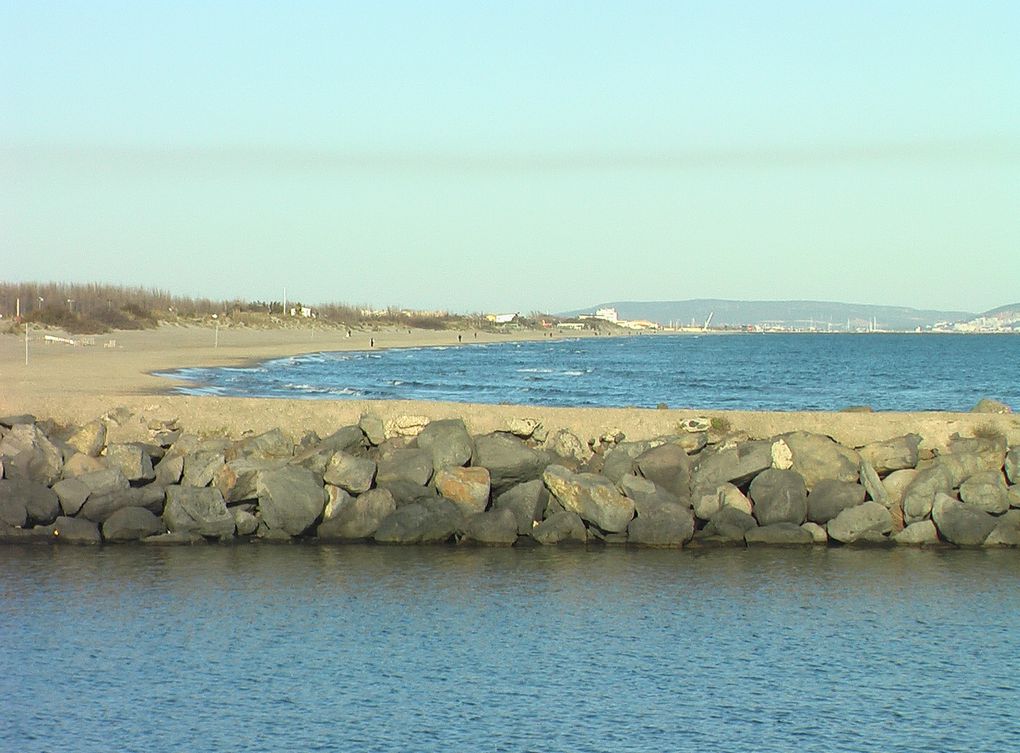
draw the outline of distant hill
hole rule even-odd
[[[1020,303],[1014,303],[995,308],[980,314],[981,317],[988,318],[993,318],[1007,320],[1013,320],[1020,319]]]
[[[622,301],[601,303],[589,308],[562,313],[567,317],[593,313],[598,308],[615,308],[621,319],[654,321],[660,324],[701,325],[712,315],[712,326],[774,325],[795,328],[806,328],[812,326],[819,328],[845,329],[849,320],[851,329],[867,328],[873,320],[878,329],[910,330],[933,325],[938,322],[968,321],[976,317],[975,313],[960,311],[923,310],[906,307],[886,306],[817,301],[741,301],[717,299],[697,299],[693,300],[652,302]]]

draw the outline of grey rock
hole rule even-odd
[[[739,443],[733,446],[725,446],[713,452],[707,449],[699,455],[692,469],[692,486],[700,489],[726,482],[739,486],[745,483],[772,466],[772,443],[768,441],[749,441]]]
[[[758,526],[757,522],[753,516],[743,511],[733,507],[721,507],[711,518],[705,527],[704,532],[706,536],[713,536],[736,542],[743,542],[745,533],[749,530]]]
[[[108,467],[119,469],[128,481],[147,481],[155,479],[155,474],[150,457],[139,445],[132,443],[126,444],[109,444],[106,449],[106,460]]]
[[[356,449],[363,447],[366,439],[365,434],[359,425],[350,425],[341,428],[321,441],[320,446],[331,448],[335,451],[345,451],[353,454]]]
[[[107,430],[105,423],[98,420],[93,420],[78,429],[67,440],[67,444],[79,452],[87,456],[96,457],[100,455],[106,444]]]
[[[396,449],[390,450],[381,455],[377,463],[376,482],[379,486],[385,486],[394,481],[407,481],[422,486],[427,485],[433,474],[433,466],[431,453],[425,450],[409,448],[410,449]]]
[[[490,478],[488,470],[482,467],[465,468],[457,466],[445,466],[436,473],[434,480],[435,487],[441,496],[455,503],[465,515],[485,511],[488,506],[490,493]]]
[[[274,428],[266,432],[239,440],[226,450],[224,460],[228,462],[241,458],[249,458],[258,460],[289,459],[294,455],[294,440],[279,428]]]
[[[516,519],[519,535],[530,535],[537,522],[541,520],[550,495],[544,484],[541,480],[537,479],[514,486],[495,498],[492,509],[509,509]]]
[[[898,544],[912,546],[921,546],[938,544],[940,541],[937,529],[933,521],[927,519],[910,524],[901,531],[893,535],[893,540]]]
[[[593,452],[590,447],[572,432],[566,429],[561,429],[548,435],[544,443],[544,447],[558,458],[570,460],[580,464],[586,463],[591,459]]]
[[[466,517],[464,525],[464,542],[476,543],[481,545],[494,546],[512,546],[518,538],[517,520],[511,510],[503,508],[484,512],[477,512]]]
[[[229,538],[234,535],[236,527],[234,517],[227,508],[222,495],[218,489],[209,487],[170,486],[166,488],[166,505],[162,516],[166,528],[173,533],[184,533],[193,532],[206,537]]]
[[[568,543],[586,543],[588,536],[587,531],[580,517],[574,512],[565,510],[553,514],[533,529],[531,533],[532,538],[539,543],[545,545]]]
[[[648,515],[660,508],[681,506],[689,509],[690,505],[686,499],[683,500],[647,478],[629,475],[625,475],[618,484],[619,490],[628,498],[634,502],[635,510],[638,516],[643,514]]]
[[[1008,499],[1011,508],[1020,508],[1020,485],[1013,485],[1008,488]]]
[[[95,545],[100,544],[102,539],[98,525],[90,521],[64,516],[58,516],[52,527],[52,533],[54,537],[54,542],[64,544]]]
[[[116,542],[137,541],[149,536],[161,533],[165,530],[162,521],[155,515],[147,509],[139,507],[125,507],[115,511],[102,524],[102,535],[105,541]]]
[[[748,514],[752,513],[752,503],[737,487],[726,482],[704,488],[695,488],[691,499],[695,514],[699,519],[709,520],[721,509],[726,506],[733,507]]]
[[[832,479],[850,482],[858,481],[858,471],[861,459],[858,453],[837,443],[828,436],[806,432],[792,432],[781,436],[792,452],[792,470],[796,471],[803,477],[806,488],[810,491],[821,479]]]
[[[183,455],[176,453],[168,453],[154,466],[154,483],[164,486],[179,484],[182,478],[184,465],[184,459]]]
[[[288,466],[260,473],[257,486],[259,509],[262,520],[270,530],[283,532],[291,536],[300,535],[312,526],[323,513],[326,500],[326,494],[321,480],[312,472],[298,467]]]
[[[920,470],[904,491],[902,504],[905,522],[909,524],[922,520],[930,516],[934,501],[937,494],[951,492],[954,486],[953,475],[943,464],[937,464],[927,468]]]
[[[109,468],[101,470],[85,473],[76,478],[88,488],[90,497],[107,494],[130,488],[130,483],[119,469]]]
[[[320,440],[309,446],[298,449],[293,457],[288,462],[296,466],[305,468],[320,476],[325,475],[329,462],[338,451],[326,446],[322,445]]]
[[[949,454],[940,458],[946,460],[953,456],[977,455],[978,459],[977,463],[972,465],[973,469],[957,479],[957,484],[971,474],[980,470],[999,470],[1003,468],[1004,463],[1007,452],[1007,443],[1004,436],[984,437],[969,438],[953,437],[948,444]]]
[[[606,452],[602,470],[602,474],[614,483],[618,483],[623,476],[634,472],[636,459],[654,447],[658,446],[659,442],[645,441],[638,442],[621,442]]]
[[[58,496],[51,489],[44,485],[24,479],[0,479],[0,521],[13,526],[23,526],[31,524],[48,524],[54,521],[61,512]]]
[[[230,511],[234,521],[236,532],[238,536],[250,536],[254,534],[258,528],[259,522],[257,518],[248,511],[241,508],[231,508]]]
[[[103,523],[117,511],[129,507],[138,507],[146,509],[157,515],[162,514],[165,498],[165,492],[164,488],[152,485],[143,487],[118,489],[105,494],[91,494],[80,510],[78,516],[97,523]]]
[[[208,486],[212,481],[216,473],[225,462],[225,453],[221,450],[200,450],[195,452],[186,454],[184,458],[184,466],[181,481],[182,485],[201,487]]]
[[[375,542],[391,544],[442,543],[449,541],[463,526],[463,517],[454,504],[446,500],[438,499],[425,503],[416,503],[399,508],[381,521],[374,535]]]
[[[90,494],[90,488],[78,478],[66,478],[57,482],[52,488],[57,495],[63,516],[73,516],[77,514]]]
[[[144,544],[161,546],[182,545],[192,545],[202,543],[206,541],[202,536],[195,532],[168,532],[164,533],[159,533],[147,536],[140,540]]]
[[[982,544],[986,547],[1016,547],[1020,546],[1020,523],[1013,520],[1000,520]]]
[[[901,506],[906,490],[916,477],[919,471],[914,469],[906,469],[898,471],[894,471],[882,480],[882,484],[888,497],[889,501],[888,507]],[[879,501],[877,498],[873,497],[874,501]]]
[[[393,497],[398,508],[410,504],[424,504],[439,498],[434,486],[422,486],[412,482],[399,479],[377,487],[389,491]]]
[[[361,494],[371,489],[376,477],[377,467],[374,461],[365,457],[358,457],[343,451],[337,451],[332,455],[327,464],[323,475],[325,482],[338,486],[353,494]]]
[[[5,475],[9,478],[18,478],[50,486],[62,477],[63,457],[61,452],[35,424],[14,424],[0,439],[0,456],[7,456],[5,463]]]
[[[628,524],[628,543],[636,546],[662,548],[681,547],[692,539],[695,529],[695,523],[692,510],[687,505],[674,505],[670,506],[662,506],[652,511],[640,514]]]
[[[1020,446],[1009,449],[1004,460],[1004,466],[1005,472],[1010,484],[1020,484]]]
[[[106,469],[105,463],[103,459],[89,456],[79,453],[75,453],[65,461],[64,465],[61,472],[62,478],[69,478],[78,477],[88,473]]]
[[[935,498],[932,509],[932,518],[943,538],[959,546],[980,546],[999,522],[996,517],[984,511],[961,502],[943,493],[939,493]]]
[[[1001,471],[995,471],[983,471],[973,475],[963,482],[960,487],[960,497],[963,502],[993,514],[1001,514],[1010,508],[1008,489]]]
[[[831,479],[821,479],[808,496],[807,503],[807,516],[809,520],[820,524],[824,524],[835,518],[844,510],[861,505],[865,500],[865,488],[859,484]]]
[[[888,491],[882,482],[877,471],[874,468],[867,460],[862,459],[861,465],[859,469],[861,483],[870,499],[879,503],[886,507],[887,509],[893,507],[893,502]]]
[[[575,512],[584,520],[590,522],[607,532],[621,532],[626,530],[630,520],[634,517],[635,507],[633,501],[619,493],[615,485],[604,477],[588,473],[574,474],[562,466],[551,465],[546,470],[542,478],[547,488],[566,510]]]
[[[20,424],[32,424],[36,423],[36,417],[31,414],[14,414],[0,417],[0,426],[8,428],[8,429]]]
[[[868,501],[853,507],[845,508],[827,523],[827,531],[830,538],[843,543],[853,543],[863,538],[868,534],[888,534],[892,529],[892,520],[889,510],[878,502]]]
[[[749,494],[754,507],[753,515],[761,526],[768,526],[781,523],[789,523],[797,527],[805,521],[807,512],[807,495],[804,480],[797,471],[771,468],[757,475],[749,487]]]
[[[417,436],[417,446],[431,455],[433,467],[439,469],[448,466],[464,466],[470,462],[473,454],[473,443],[462,419],[432,420]]]
[[[868,462],[878,474],[883,476],[895,470],[907,469],[916,467],[919,457],[919,447],[922,438],[916,434],[909,434],[900,437],[871,443],[860,448],[858,452],[862,460]]]
[[[324,540],[351,541],[369,539],[375,534],[381,522],[398,509],[391,493],[384,489],[373,489],[358,496],[345,498],[330,518],[319,525],[316,536]]]
[[[258,498],[258,482],[260,475],[264,472],[285,467],[284,461],[277,459],[260,459],[252,457],[242,457],[223,464],[216,469],[212,481],[213,486],[228,504],[248,500],[252,500]]]
[[[649,480],[681,499],[689,499],[691,482],[691,461],[686,451],[680,445],[667,443],[647,450],[635,459],[634,464],[640,475]]]
[[[367,439],[372,445],[377,446],[383,443],[386,439],[384,422],[377,416],[369,414],[365,414],[361,416],[358,425]]]
[[[750,529],[745,533],[744,540],[749,546],[756,545],[778,545],[782,546],[801,545],[809,545],[814,543],[813,535],[798,524],[786,522],[780,522]]]
[[[801,528],[807,531],[812,537],[813,544],[826,544],[828,541],[828,532],[819,524],[809,521],[801,524]]]
[[[497,432],[475,437],[475,447],[472,464],[489,469],[492,493],[498,495],[515,485],[540,478],[548,462],[548,455],[531,448],[518,438],[506,433]]]

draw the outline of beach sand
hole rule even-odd
[[[567,427],[584,440],[621,429],[628,439],[639,440],[676,432],[680,421],[693,416],[716,417],[733,429],[760,439],[796,429],[822,433],[851,446],[910,433],[921,434],[927,447],[941,448],[955,432],[965,436],[992,431],[1005,435],[1011,444],[1020,443],[1020,415],[953,413],[884,413],[764,412],[618,408],[563,408],[408,401],[262,399],[172,395],[173,382],[151,372],[198,366],[231,366],[311,352],[369,349],[371,337],[377,348],[458,344],[458,334],[465,344],[547,338],[546,331],[518,331],[505,335],[472,332],[390,329],[368,332],[356,330],[349,339],[344,329],[326,327],[267,329],[221,327],[218,336],[212,327],[165,325],[155,329],[95,336],[93,345],[71,345],[44,340],[45,335],[67,337],[63,332],[32,329],[26,366],[24,337],[0,333],[0,415],[29,414],[67,424],[81,424],[123,405],[140,420],[176,420],[187,430],[200,433],[224,433],[233,437],[278,427],[298,437],[308,429],[326,435],[370,412],[384,419],[417,414],[431,419],[461,417],[473,434],[505,429],[509,418],[538,418],[549,431]],[[575,337],[576,332],[555,337]]]

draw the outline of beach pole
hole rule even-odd
[[[25,330],[25,365],[28,366],[29,362],[29,332],[30,326],[26,321]]]
[[[218,348],[219,320],[218,322],[218,318],[215,323],[214,338],[214,348]]]

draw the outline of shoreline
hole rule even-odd
[[[980,431],[1003,434],[1011,444],[1020,443],[1020,415],[932,412],[780,412],[668,408],[573,408],[517,405],[389,400],[384,401],[198,396],[173,394],[174,379],[156,374],[182,368],[237,367],[317,352],[369,351],[372,339],[376,349],[449,346],[548,339],[548,332],[524,330],[508,334],[446,330],[400,330],[358,331],[347,337],[346,330],[309,328],[260,330],[241,328],[220,328],[218,348],[214,328],[165,325],[153,330],[123,331],[97,338],[94,346],[75,346],[44,342],[38,330],[29,344],[29,365],[24,364],[24,340],[12,335],[0,335],[0,415],[31,414],[67,424],[82,424],[121,406],[155,420],[176,419],[196,431],[237,435],[277,427],[295,434],[310,429],[323,434],[357,421],[363,413],[375,413],[386,420],[405,415],[425,416],[430,419],[461,417],[473,433],[504,430],[510,418],[535,418],[551,429],[566,428],[586,439],[621,430],[631,439],[645,439],[672,432],[681,421],[694,417],[714,418],[731,429],[757,439],[799,430],[824,433],[851,447],[910,433],[921,434],[927,447],[944,448],[954,433],[969,437]],[[595,336],[573,331],[554,334],[559,339]]]

